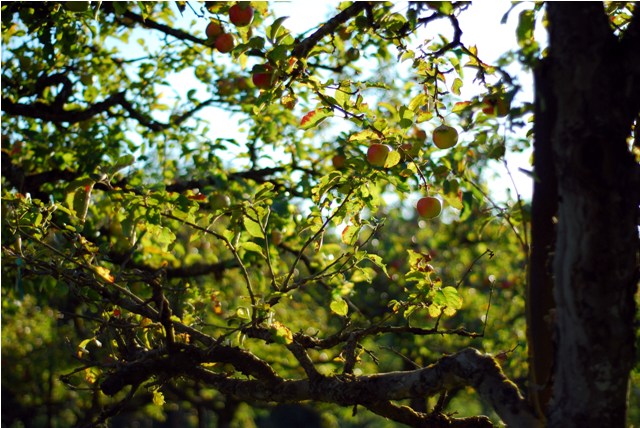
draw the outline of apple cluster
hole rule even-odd
[[[209,43],[222,53],[229,53],[235,46],[235,41],[233,35],[226,32],[224,28],[219,21],[211,21],[206,28],[206,33]],[[228,14],[230,22],[237,27],[245,27],[251,24],[253,20],[254,12],[253,8],[249,5],[244,5],[238,3],[229,8]]]

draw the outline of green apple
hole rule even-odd
[[[433,141],[436,146],[441,149],[447,149],[455,146],[458,140],[458,133],[456,129],[447,125],[443,124],[436,128],[433,132]]]
[[[210,197],[210,206],[214,211],[221,210],[227,208],[231,205],[230,197],[221,193],[216,193]]]

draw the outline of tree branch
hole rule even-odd
[[[320,376],[315,380],[283,380],[276,382],[232,378],[209,371],[190,361],[187,365],[177,360],[170,366],[164,363],[156,369],[165,368],[176,376],[177,372],[205,383],[222,393],[246,402],[275,402],[280,403],[312,400],[348,406],[361,405],[387,417],[400,417],[403,422],[418,421],[416,415],[410,415],[408,411],[389,404],[388,401],[432,396],[442,391],[469,386],[477,390],[481,397],[493,406],[497,413],[507,425],[525,428],[542,426],[514,384],[508,380],[493,358],[474,349],[469,348],[452,355],[444,357],[431,366],[413,371],[393,372],[364,376]],[[484,417],[476,421],[484,424]]]
[[[309,53],[319,42],[323,38],[329,34],[334,33],[340,25],[346,22],[350,19],[356,16],[363,10],[370,6],[369,2],[355,2],[344,10],[329,20],[315,32],[295,46],[292,52],[292,56],[299,58],[306,58]]]

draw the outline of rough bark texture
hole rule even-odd
[[[534,164],[535,178],[532,201],[531,242],[526,308],[529,363],[529,398],[539,417],[543,417],[551,395],[553,363],[554,359],[553,318],[553,281],[551,269],[551,260],[555,236],[555,229],[553,220],[557,213],[557,182],[554,168],[551,141],[551,131],[555,128],[556,109],[554,96],[548,70],[548,62],[545,58],[539,65],[534,73],[536,100],[535,104],[534,145]]]
[[[638,242],[637,220],[640,182],[637,166],[626,142],[640,107],[638,20],[638,11],[624,39],[620,41],[613,35],[601,3],[552,3],[547,4],[550,40],[548,76],[556,102],[557,117],[549,133],[558,183],[558,221],[553,270],[554,275],[555,321],[557,344],[552,397],[548,412],[548,427],[621,427],[625,425],[628,381],[634,360],[634,294],[637,288]]]

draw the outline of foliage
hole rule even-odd
[[[103,422],[112,417],[167,419],[178,407],[185,424],[235,417],[235,427],[267,422],[269,406],[224,393],[224,382],[280,378],[349,377],[425,367],[470,345],[496,356],[508,377],[522,387],[527,375],[524,306],[530,206],[516,194],[512,200],[496,201],[483,171],[504,161],[506,153],[529,148],[531,104],[515,101],[521,87],[505,68],[514,56],[507,55],[496,64],[486,64],[475,46],[463,44],[458,18],[469,6],[463,2],[415,2],[400,10],[389,3],[341,3],[332,19],[302,35],[290,33],[287,18],[275,15],[267,2],[250,2],[256,11],[251,26],[235,28],[226,16],[232,2],[92,2],[79,13],[67,3],[2,3],[2,250],[3,397],[10,396],[12,409],[3,411],[3,424],[70,426]],[[394,410],[336,401],[308,405],[325,426],[384,425],[377,413],[393,419]],[[451,411],[472,418],[459,403],[469,392],[459,388],[410,403],[417,409],[446,419]],[[532,31],[540,12],[537,5],[521,12],[517,35],[520,60],[530,66],[541,53]],[[211,19],[235,36],[236,46],[229,55],[215,51],[204,33]],[[438,219],[418,220],[414,203],[426,193],[443,199],[445,210]],[[443,122],[459,130],[457,146],[443,151],[433,145],[430,132]],[[368,146],[380,142],[393,148],[383,168],[373,167],[365,161]],[[506,99],[510,108],[506,118],[484,110],[484,95]],[[252,73],[265,72],[264,63],[274,71],[274,86],[260,91],[251,80]],[[453,35],[424,38],[424,29],[437,20],[449,24]],[[628,8],[612,9],[613,24],[623,27]],[[475,401],[474,409],[498,419],[486,403]],[[337,170],[330,161],[337,152],[346,157],[345,165]],[[174,366],[163,366],[164,357],[185,356]]]

